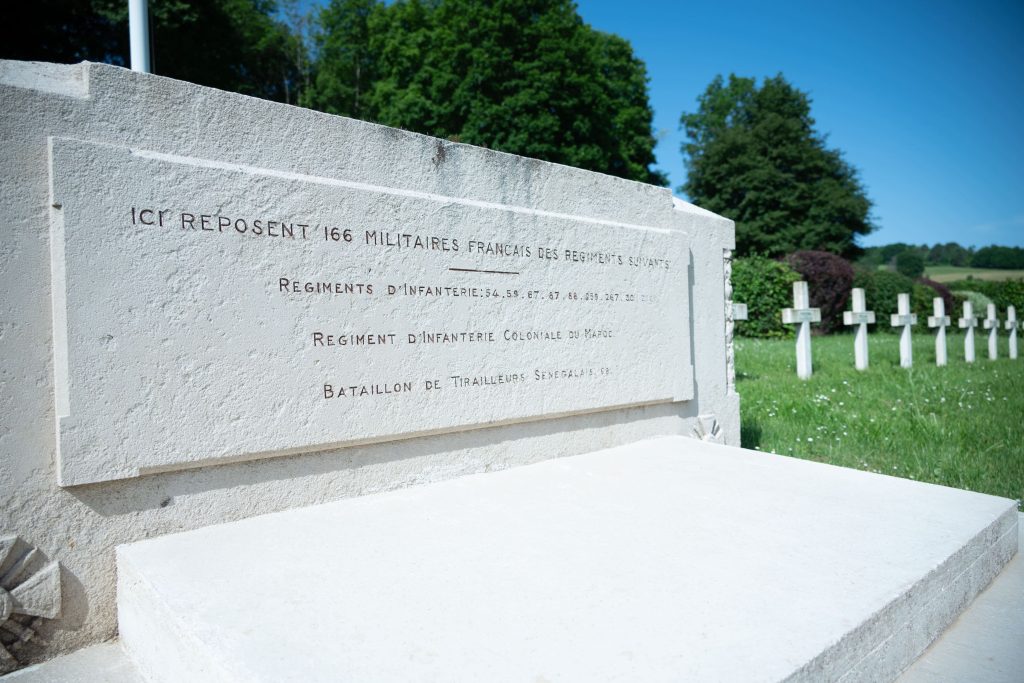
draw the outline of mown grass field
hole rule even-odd
[[[965,279],[969,276],[981,280],[1000,281],[1024,278],[1024,270],[983,269],[979,268],[944,266],[927,266],[925,276],[937,282],[951,282]]]
[[[934,342],[929,333],[915,335],[913,369],[899,368],[898,337],[887,332],[870,335],[870,368],[864,372],[854,370],[853,335],[817,337],[813,339],[814,376],[806,382],[796,378],[794,340],[760,340],[736,338],[737,387],[741,396],[742,446],[838,465],[1022,500],[1024,496],[1024,358],[1008,360],[1005,334],[1000,336],[1000,359],[988,361],[986,336],[976,335],[977,361],[971,365],[963,361],[963,337],[959,334],[949,334],[950,364],[944,368],[934,366]]]

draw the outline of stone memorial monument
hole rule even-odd
[[[987,304],[987,315],[983,322],[984,329],[989,330],[988,339],[988,356],[990,360],[994,360],[998,358],[998,339],[999,321],[997,317],[997,312],[995,304]]]
[[[1014,501],[744,450],[732,366],[731,221],[674,198],[661,188],[102,65],[0,62],[0,128],[7,153],[0,159],[2,400],[0,451],[0,666],[10,670],[116,637],[103,671],[128,671],[134,681],[750,679],[892,679],[935,639],[1017,550]],[[787,318],[800,325],[810,375],[809,322],[820,320],[803,285]],[[92,669],[78,680],[104,680]]]
[[[47,634],[51,654],[110,637],[115,631],[114,546],[147,537],[330,500],[591,451],[656,435],[700,433],[723,443],[739,444],[738,402],[727,367],[725,263],[734,242],[732,222],[673,199],[664,189],[95,64],[1,63],[5,150],[0,190],[8,247],[2,254],[5,395],[2,458],[11,468],[0,481],[1,532],[18,535],[64,569],[63,627]]]
[[[946,337],[946,328],[951,325],[951,321],[950,316],[946,315],[945,308],[945,300],[941,297],[935,297],[933,300],[933,315],[927,318],[927,327],[936,329],[935,345],[936,365],[940,367],[947,365],[948,361]]]
[[[800,379],[807,379],[812,376],[813,370],[810,323],[817,323],[821,321],[821,312],[819,308],[811,308],[809,294],[808,285],[806,281],[793,282],[794,307],[783,309],[782,314],[782,323],[787,324],[798,324],[796,344],[796,358],[797,374]]]
[[[910,302],[910,294],[901,292],[898,296],[898,312],[891,315],[891,327],[901,327],[900,346],[900,365],[904,368],[912,368],[912,348],[911,327],[917,324],[917,316],[911,313]]]
[[[857,325],[854,342],[855,360],[855,366],[857,370],[867,370],[869,363],[868,338],[867,325],[875,323],[875,312],[866,310],[865,291],[861,288],[852,288],[852,310],[844,312],[843,317],[845,326]]]
[[[1018,359],[1017,331],[1019,324],[1016,315],[1016,308],[1011,305],[1007,307],[1007,317],[1005,323],[1005,327],[1008,331],[1008,353],[1010,359]]]
[[[963,301],[963,316],[957,321],[960,328],[965,330],[964,341],[964,353],[965,361],[972,364],[975,360],[975,338],[974,331],[978,324],[978,318],[974,314],[972,301]]]

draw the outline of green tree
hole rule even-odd
[[[294,100],[292,93],[301,79],[294,57],[299,39],[276,16],[277,6],[273,0],[153,0],[149,3],[154,72],[190,82],[279,101]],[[85,60],[128,65],[128,46],[127,3],[120,0],[35,0],[19,6],[19,12],[24,12],[18,21],[5,21],[0,42],[0,55],[4,58],[72,63]]]
[[[792,306],[792,283],[800,279],[800,275],[788,264],[761,256],[753,255],[747,257],[734,259],[731,278],[734,301],[748,304],[748,320],[737,323],[736,330],[741,336],[770,338],[793,336],[792,328],[781,322],[780,309]]]
[[[886,244],[880,248],[882,263],[886,265],[894,266],[898,256],[903,253],[913,249],[913,246],[902,242]]]
[[[965,266],[969,266],[973,252],[954,242],[942,244],[936,244],[930,249],[927,260],[928,264],[942,265]]]
[[[332,0],[319,14],[314,41],[317,59],[311,86],[305,90],[301,103],[305,106],[330,113],[359,118],[370,118],[366,100],[375,78],[374,67],[376,60],[370,50],[370,16],[383,11],[383,6],[376,0]]]
[[[730,76],[727,84],[719,75],[700,97],[697,112],[682,114],[681,122],[689,140],[682,146],[688,169],[688,180],[681,189],[698,205],[736,220],[738,254],[759,253],[779,256],[798,250],[822,250],[850,257],[858,255],[857,236],[871,233],[870,203],[856,173],[838,150],[827,148],[824,137],[815,130],[808,96],[789,84],[781,74],[764,80],[759,88],[754,79]]]
[[[971,265],[977,268],[1024,269],[1024,247],[1008,247],[992,245],[980,248],[973,256],[971,260]]]
[[[900,253],[895,257],[895,268],[897,272],[909,278],[914,279],[921,277],[924,273],[925,267],[925,259],[916,251],[907,250]]]
[[[581,21],[572,0],[400,0],[388,5],[376,0],[334,0],[321,15],[315,81],[304,102],[317,108],[458,141],[657,184],[666,184],[665,176],[651,168],[654,158],[646,69],[623,38],[593,30]]]

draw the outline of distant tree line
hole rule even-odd
[[[963,267],[1009,269],[1024,269],[1024,248],[991,245],[980,248],[966,247],[954,242],[950,242],[933,246],[898,243],[866,248],[859,262],[868,266],[890,266],[910,277],[919,277],[926,266],[943,265]]]

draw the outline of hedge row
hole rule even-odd
[[[733,301],[746,303],[748,308],[748,320],[738,323],[736,329],[737,333],[747,336],[764,338],[785,337],[793,333],[789,328],[781,323],[781,308],[792,307],[792,283],[800,279],[800,275],[786,264],[757,255],[734,260],[732,270]]]
[[[1012,304],[1016,309],[1018,319],[1024,318],[1024,280],[986,281],[972,279],[948,283],[950,289],[960,292],[975,292],[988,298],[996,305],[998,317],[1002,320],[1006,315],[1006,308]],[[979,310],[976,303],[975,314],[985,316],[985,308]]]
[[[842,313],[849,309],[851,288],[858,287],[864,288],[867,309],[876,312],[877,330],[889,330],[889,316],[897,312],[898,293],[911,293],[911,310],[919,316],[920,324],[933,313],[933,298],[943,297],[947,313],[954,319],[960,314],[960,301],[946,285],[923,278],[914,280],[893,271],[855,267],[840,257],[826,252],[805,251],[793,253],[781,262],[759,256],[736,259],[733,264],[733,300],[748,304],[748,320],[737,324],[736,333],[750,337],[791,337],[794,327],[781,324],[781,309],[792,306],[792,282],[805,279],[809,284],[811,306],[822,309],[822,324],[813,326],[815,333],[824,334],[843,330]],[[1007,283],[984,283],[991,290],[999,289],[1006,297],[1021,297],[1021,302],[1015,304],[1024,318],[1024,282],[1016,282],[1017,287],[999,288]],[[988,293],[1001,308],[1000,316],[1005,315],[1005,304]],[[971,281],[972,288],[979,281]]]
[[[786,262],[808,283],[811,307],[821,309],[822,320],[815,331],[820,334],[827,334],[843,329],[843,312],[847,307],[854,281],[854,269],[846,260],[832,253],[820,251],[798,251],[786,257]]]

